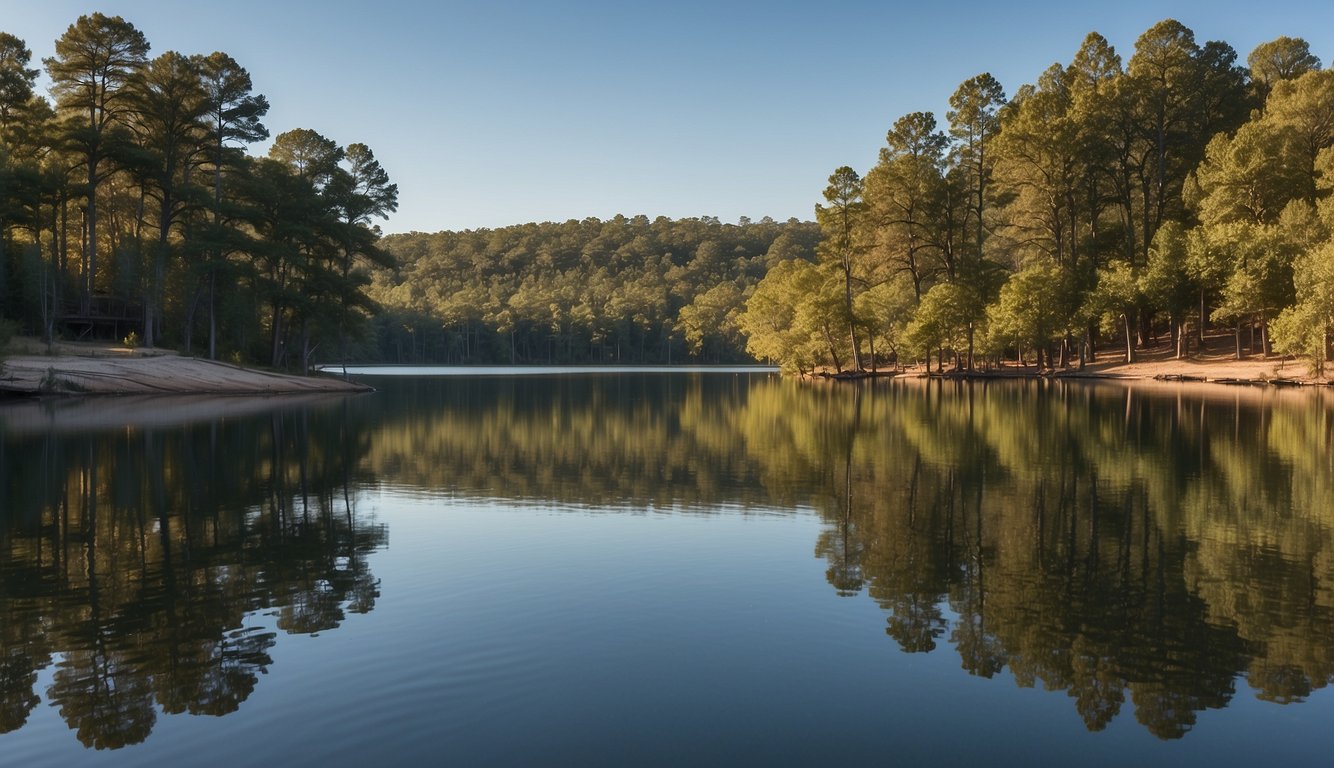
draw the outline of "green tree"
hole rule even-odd
[[[0,32],[0,139],[8,143],[11,132],[19,128],[26,117],[24,109],[34,94],[34,86],[39,70],[29,68],[31,53],[24,41],[8,33]]]
[[[961,282],[936,283],[924,296],[905,332],[905,344],[913,354],[929,362],[932,353],[938,354],[938,370],[943,371],[946,352],[954,354],[956,368],[963,366],[962,356],[969,345],[983,307],[974,291]]]
[[[907,327],[918,304],[915,289],[909,278],[901,274],[893,278],[875,285],[856,297],[854,310],[858,320],[867,330],[872,368],[877,366],[876,342],[892,356],[896,364],[902,364],[901,346]]]
[[[1283,227],[1276,225],[1257,225],[1237,221],[1213,233],[1212,242],[1231,255],[1231,264],[1219,307],[1214,312],[1215,318],[1235,321],[1251,319],[1257,320],[1261,333],[1261,352],[1268,357],[1270,353],[1269,321],[1293,301],[1293,264],[1298,248],[1287,236]]]
[[[807,261],[794,259],[780,263],[770,270],[746,302],[744,311],[737,320],[747,338],[746,350],[757,359],[775,361],[785,369],[804,374],[814,368],[818,359],[817,346],[810,329],[799,324],[797,308],[819,292],[824,278],[817,266]]]
[[[128,85],[145,66],[149,45],[142,32],[120,17],[108,17],[99,13],[79,17],[55,43],[55,57],[44,59],[58,111],[67,118],[68,139],[77,149],[86,172],[86,218],[87,234],[84,253],[82,296],[85,311],[91,298],[98,269],[98,188],[111,171],[109,160],[116,154],[122,139],[121,129],[132,107]]]
[[[325,190],[339,221],[341,258],[338,267],[343,285],[356,290],[345,290],[340,306],[338,333],[341,356],[347,357],[347,336],[352,330],[354,305],[370,308],[359,288],[370,281],[367,275],[355,273],[359,264],[365,267],[390,267],[393,262],[392,257],[378,246],[379,231],[373,220],[386,218],[397,209],[398,186],[390,182],[388,174],[365,144],[355,143],[348,146],[344,153],[344,162],[333,175]]]
[[[1126,261],[1118,261],[1108,267],[1098,271],[1096,286],[1086,299],[1083,310],[1085,315],[1099,324],[1104,333],[1111,335],[1116,333],[1119,325],[1124,331],[1125,363],[1131,363],[1135,360],[1132,324],[1137,308],[1143,304],[1140,279],[1136,269]]]
[[[881,148],[879,162],[866,176],[864,190],[872,255],[887,265],[891,274],[904,274],[910,280],[915,301],[919,301],[936,274],[953,266],[951,235],[946,208],[947,196],[943,173],[946,136],[937,130],[934,116],[927,112],[916,112],[901,116],[887,133],[887,146]]]
[[[991,141],[1000,129],[999,111],[1006,102],[1003,86],[989,73],[982,73],[963,82],[949,98],[950,111],[946,115],[955,144],[955,163],[966,179],[971,199],[967,211],[973,227],[972,257],[975,266],[981,264],[986,233],[985,208],[992,165],[988,152]],[[964,221],[964,229],[968,231],[968,222]]]
[[[1173,220],[1163,224],[1156,233],[1150,250],[1148,263],[1142,278],[1141,290],[1154,308],[1167,311],[1169,317],[1171,338],[1177,360],[1186,356],[1186,340],[1184,330],[1187,314],[1197,294],[1198,286],[1189,268],[1186,236],[1183,228]]]
[[[1075,316],[1072,304],[1079,296],[1071,282],[1068,272],[1049,260],[1039,260],[1027,266],[1010,277],[1001,289],[998,300],[988,308],[987,334],[993,339],[992,348],[1000,349],[1012,341],[1021,350],[1026,345],[1037,352],[1037,366],[1056,368],[1056,363],[1050,351],[1053,343],[1070,333]]]
[[[1267,99],[1274,86],[1280,81],[1295,79],[1310,71],[1320,70],[1321,60],[1310,52],[1309,44],[1305,39],[1281,36],[1273,40],[1257,45],[1247,58],[1251,84],[1257,91],[1258,100],[1262,103]]]
[[[1293,305],[1284,309],[1272,323],[1273,346],[1281,353],[1303,356],[1307,358],[1315,375],[1323,377],[1331,352],[1331,333],[1334,329],[1334,242],[1327,242],[1317,248],[1296,256],[1293,271],[1297,298]]]
[[[1278,82],[1271,92],[1262,121],[1271,124],[1282,133],[1291,146],[1285,147],[1286,159],[1304,174],[1303,183],[1293,196],[1314,202],[1317,195],[1317,160],[1322,150],[1334,145],[1334,71],[1311,71],[1297,78]]]
[[[145,193],[157,202],[156,220],[157,238],[153,250],[152,265],[145,288],[143,344],[147,347],[155,346],[161,311],[165,276],[171,250],[173,228],[185,213],[202,202],[202,191],[194,182],[196,169],[205,157],[207,98],[197,60],[169,50],[150,62],[130,85],[134,116],[133,123],[142,152],[140,164],[145,180]]]
[[[1233,221],[1247,221],[1259,224],[1273,223],[1290,200],[1303,194],[1303,179],[1310,176],[1309,171],[1304,171],[1288,135],[1269,119],[1247,122],[1233,135],[1219,134],[1211,140],[1187,190],[1187,201],[1193,203],[1200,221],[1206,227]]]
[[[856,172],[848,166],[841,166],[829,178],[829,184],[823,193],[828,206],[816,205],[815,214],[825,236],[819,251],[822,258],[836,267],[842,279],[843,313],[851,346],[853,369],[861,370],[860,347],[853,308],[854,298],[854,284],[863,285],[867,282],[862,273],[865,268],[862,257],[864,249],[859,239],[866,208],[863,198],[863,182]]]
[[[229,267],[228,256],[238,245],[230,219],[235,218],[223,207],[227,197],[223,181],[242,164],[244,156],[234,143],[251,143],[268,138],[269,133],[262,121],[269,108],[266,97],[252,93],[253,87],[250,74],[231,57],[221,52],[214,52],[198,61],[206,94],[209,153],[208,157],[213,173],[212,217],[204,249],[207,259],[203,284],[207,302],[208,357],[216,360],[218,340],[217,310],[219,275]]]
[[[703,357],[708,347],[716,345],[722,350],[735,349],[742,340],[737,317],[747,301],[741,290],[734,282],[723,282],[696,295],[692,302],[681,308],[678,314],[677,329],[685,339],[689,353],[694,357]]]

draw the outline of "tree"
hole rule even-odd
[[[204,287],[207,293],[208,335],[208,358],[217,359],[217,293],[219,272],[227,267],[226,259],[231,249],[228,244],[235,241],[224,213],[224,180],[229,169],[234,169],[241,163],[242,154],[233,147],[233,142],[248,143],[266,139],[270,133],[261,121],[269,109],[266,97],[252,93],[253,86],[249,73],[232,58],[223,52],[214,52],[198,62],[206,93],[208,137],[213,175],[212,220],[205,251],[208,261],[205,267]]]
[[[1145,272],[1142,277],[1142,291],[1153,307],[1166,310],[1169,314],[1171,337],[1177,360],[1186,355],[1186,341],[1184,331],[1185,317],[1199,289],[1189,270],[1186,238],[1184,230],[1178,223],[1169,221],[1160,227],[1154,238]]]
[[[134,112],[134,124],[142,151],[140,162],[147,194],[157,200],[157,241],[153,250],[152,267],[145,289],[143,345],[154,347],[173,226],[186,211],[202,202],[195,179],[195,169],[205,159],[208,101],[197,60],[169,51],[150,62],[130,87]]]
[[[333,275],[336,255],[335,220],[329,206],[309,179],[277,160],[265,158],[253,163],[240,190],[248,208],[247,221],[255,234],[248,247],[257,281],[254,289],[267,304],[269,331],[269,364],[277,368],[287,365],[292,331],[300,329],[303,364],[309,352],[311,321],[329,311],[330,298],[338,299]]]
[[[905,274],[911,282],[915,301],[919,301],[935,274],[953,267],[948,213],[945,209],[947,198],[943,173],[946,136],[937,130],[934,116],[928,112],[915,112],[899,117],[887,134],[886,146],[881,149],[879,162],[867,175],[863,186],[872,255],[888,265],[892,274]]]
[[[77,148],[86,171],[86,221],[87,233],[84,251],[83,305],[86,310],[94,290],[94,282],[98,269],[98,188],[108,172],[107,161],[117,150],[117,129],[122,127],[131,106],[127,85],[145,66],[149,45],[143,34],[131,24],[120,17],[108,17],[100,13],[80,17],[55,44],[56,56],[44,60],[50,77],[58,111],[69,117],[69,140]]]
[[[1273,223],[1288,202],[1296,197],[1305,197],[1303,180],[1311,175],[1303,170],[1288,135],[1271,120],[1246,122],[1233,136],[1219,134],[1211,140],[1187,190],[1187,201],[1192,203],[1202,224],[1207,227],[1234,221],[1247,221],[1258,224]]]
[[[28,68],[31,58],[31,52],[22,40],[8,33],[0,32],[0,139],[7,142],[10,134],[24,118],[23,110],[33,96],[33,89],[38,70]]]
[[[863,249],[859,240],[859,232],[866,207],[863,197],[863,182],[856,172],[848,166],[841,166],[829,178],[829,184],[822,194],[829,206],[816,205],[815,214],[825,236],[818,253],[837,268],[842,279],[843,312],[851,344],[853,369],[862,369],[857,328],[853,311],[853,293],[854,281],[865,282],[859,273],[864,266],[860,263]]]
[[[692,302],[682,307],[678,314],[677,329],[685,339],[689,353],[694,357],[704,357],[709,346],[716,345],[722,349],[734,349],[740,346],[741,332],[738,326],[738,316],[746,301],[741,289],[734,282],[723,282],[696,295]]]
[[[780,263],[770,270],[746,302],[744,311],[738,319],[738,324],[747,337],[746,350],[757,359],[777,361],[784,369],[805,373],[814,368],[818,357],[810,329],[799,324],[797,308],[819,291],[824,280],[818,268],[810,262],[795,259]]]
[[[1297,78],[1276,83],[1271,93],[1261,122],[1281,132],[1290,145],[1284,148],[1287,162],[1304,174],[1302,187],[1293,195],[1314,203],[1317,193],[1316,164],[1321,151],[1334,144],[1334,71],[1311,71]]]
[[[1301,38],[1281,36],[1273,40],[1257,45],[1247,58],[1251,84],[1256,88],[1259,101],[1263,104],[1275,85],[1280,81],[1296,79],[1306,73],[1321,69],[1320,59],[1311,53],[1308,42]]]
[[[1006,234],[1018,253],[1041,254],[1073,269],[1080,255],[1079,240],[1080,219],[1084,211],[1080,198],[1090,173],[1084,160],[1085,146],[1081,125],[1070,115],[1074,105],[1069,74],[1061,65],[1053,65],[1040,78],[1038,88],[1014,104],[1005,114],[1003,129],[994,143],[995,183],[1008,192],[1009,200],[1002,210]]]
[[[1104,333],[1115,334],[1119,323],[1124,330],[1126,364],[1134,362],[1134,346],[1131,328],[1135,309],[1142,304],[1141,282],[1135,268],[1127,262],[1119,261],[1105,269],[1099,270],[1095,288],[1086,299],[1083,310],[1085,316],[1099,323]]]
[[[993,341],[992,346],[998,350],[1014,341],[1021,349],[1026,344],[1037,352],[1037,365],[1055,368],[1050,349],[1052,343],[1070,332],[1075,315],[1072,304],[1079,297],[1064,269],[1049,260],[1038,260],[1011,276],[1000,290],[999,299],[988,308],[988,332]]]
[[[1318,248],[1297,256],[1294,264],[1295,304],[1283,310],[1273,322],[1272,331],[1274,348],[1283,353],[1308,357],[1314,375],[1323,376],[1331,351],[1331,333],[1334,329],[1334,242],[1327,242]]]
[[[284,132],[276,137],[268,153],[269,157],[285,166],[294,174],[321,190],[334,179],[339,169],[339,164],[344,158],[346,153],[336,142],[310,129],[299,128]]]
[[[905,342],[911,352],[929,362],[932,352],[938,353],[938,370],[943,371],[945,351],[954,353],[956,366],[961,366],[960,356],[969,343],[983,306],[973,291],[963,283],[948,282],[935,285],[926,293],[905,332]]]
[[[363,281],[353,273],[358,261],[384,268],[392,265],[393,258],[377,246],[379,231],[373,219],[384,219],[397,209],[397,185],[390,182],[389,176],[366,144],[355,143],[348,146],[343,154],[344,164],[334,172],[324,191],[325,195],[331,202],[340,224],[341,276],[343,283]],[[359,292],[349,292],[340,307],[339,336],[342,357],[347,358],[346,336],[350,329],[352,306],[351,300],[359,296]]]
[[[1213,314],[1215,318],[1239,322],[1243,319],[1258,320],[1261,333],[1261,352],[1267,356],[1271,351],[1269,322],[1294,301],[1293,263],[1301,245],[1292,239],[1289,228],[1279,225],[1257,225],[1244,222],[1235,222],[1211,232],[1211,242],[1231,257],[1230,269],[1222,292],[1222,301]]]
[[[988,156],[988,145],[1000,129],[999,110],[1006,102],[1004,91],[1000,83],[987,72],[965,80],[949,99],[950,110],[946,116],[950,126],[950,133],[956,141],[956,163],[968,181],[972,199],[968,211],[975,229],[972,257],[976,265],[981,263],[986,232],[984,217],[987,187],[991,171],[991,162]]]
[[[32,158],[25,163],[24,136],[30,123],[40,123],[31,112],[31,103],[34,99],[33,86],[39,70],[27,68],[32,55],[23,41],[12,35],[0,32],[0,304],[8,300],[9,286],[8,273],[10,268],[8,241],[11,226],[23,215],[24,201],[31,198],[36,181],[34,173],[24,173],[23,164],[31,168]]]
[[[855,301],[854,311],[860,324],[867,329],[867,338],[869,342],[872,368],[877,364],[876,344],[877,340],[892,354],[896,363],[903,363],[900,347],[908,324],[918,303],[914,287],[905,276],[900,275],[883,282],[876,284],[858,296]]]

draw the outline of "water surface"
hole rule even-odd
[[[1334,512],[1330,506],[1334,409],[1325,393],[1046,382],[800,384],[757,373],[652,374],[644,372],[577,376],[375,378],[376,394],[317,398],[46,401],[0,406],[0,749],[12,765],[140,764],[207,761],[220,764],[493,764],[808,764],[844,760],[996,764],[1313,763],[1328,753],[1334,667]]]

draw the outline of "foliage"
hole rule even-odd
[[[374,355],[391,361],[474,362],[678,362],[687,357],[707,362],[747,360],[737,323],[744,302],[762,276],[781,263],[813,260],[819,231],[810,223],[762,221],[725,224],[713,218],[680,219],[617,216],[605,221],[594,218],[481,230],[387,236],[382,247],[400,266],[375,270],[368,293],[383,309]]]
[[[876,165],[860,180],[854,168],[842,167],[831,177],[826,199],[849,203],[818,208],[825,236],[820,252],[843,268],[850,357],[858,368],[866,339],[858,340],[858,328],[899,327],[914,355],[952,353],[962,366],[973,366],[979,330],[989,325],[981,344],[993,356],[1017,346],[1041,349],[1059,337],[1063,343],[1104,336],[1124,337],[1127,359],[1166,328],[1179,356],[1190,351],[1190,322],[1201,341],[1209,320],[1258,329],[1263,340],[1270,321],[1295,302],[1293,261],[1328,239],[1334,213],[1329,180],[1334,161],[1334,79],[1300,38],[1282,37],[1256,47],[1242,68],[1233,49],[1222,41],[1197,42],[1193,30],[1168,18],[1142,33],[1126,60],[1100,35],[1091,32],[1068,64],[1054,64],[1007,100],[1002,85],[986,73],[964,81],[950,98],[947,133],[939,132],[933,114],[914,111],[893,122]],[[903,280],[917,306],[876,313],[862,297],[889,280]],[[887,320],[902,311],[909,316],[897,327]],[[838,368],[834,344],[823,361]]]
[[[1318,249],[1299,255],[1294,264],[1295,282],[1297,287],[1295,303],[1282,311],[1273,324],[1274,346],[1284,353],[1304,356],[1309,360],[1314,373],[1319,376],[1324,374],[1330,353],[1331,335],[1334,330],[1334,243],[1326,243]]]
[[[987,326],[992,348],[998,351],[1013,343],[1019,346],[1042,350],[1070,331],[1069,319],[1074,313],[1061,306],[1077,295],[1069,284],[1067,273],[1057,265],[1048,261],[1039,261],[1014,274],[1001,289],[998,301],[989,307]]]
[[[190,353],[197,334],[207,335],[209,357],[238,355],[278,367],[306,367],[315,348],[338,349],[359,335],[375,305],[366,297],[367,267],[388,265],[374,221],[395,210],[397,190],[365,144],[340,145],[304,128],[287,132],[274,140],[274,162],[246,156],[242,146],[266,138],[267,99],[253,93],[249,74],[226,54],[188,55],[170,50],[150,60],[146,36],[124,18],[95,13],[79,17],[56,42],[54,56],[44,60],[52,102],[33,91],[38,71],[27,66],[31,55],[22,40],[0,32],[0,312],[49,341],[66,329],[103,338],[120,337],[129,322],[144,346],[175,345]]]

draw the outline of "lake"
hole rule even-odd
[[[804,765],[840,762],[1032,765],[1324,763],[1334,745],[1334,451],[1334,397],[1323,391],[1053,381],[801,383],[754,371],[632,373],[374,377],[375,394],[286,398],[126,398],[0,403],[0,750],[6,765]]]

